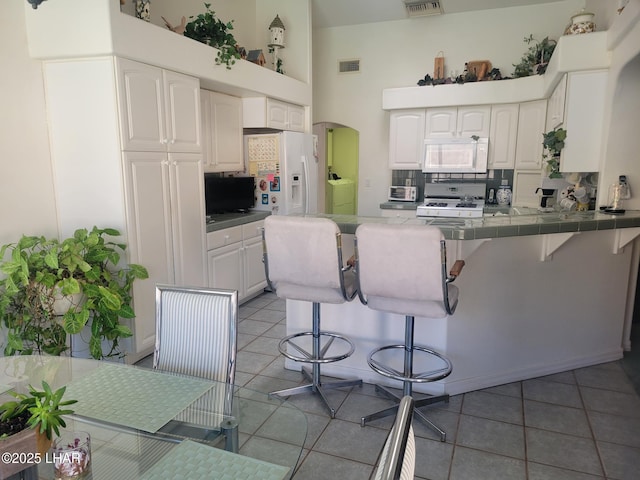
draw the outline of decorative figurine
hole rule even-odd
[[[274,55],[274,70],[281,72],[281,68],[282,62],[278,57],[279,49],[284,48],[285,44],[284,35],[285,29],[284,25],[277,14],[276,16],[269,26],[270,34],[270,42],[268,46]]]

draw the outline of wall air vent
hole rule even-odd
[[[442,8],[439,1],[413,0],[403,0],[407,11],[410,17],[419,17],[424,16],[439,15],[443,13]]]
[[[343,60],[339,61],[339,73],[358,73],[360,70],[360,59],[352,59],[350,60]]]

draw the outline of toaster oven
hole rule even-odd
[[[390,186],[389,191],[388,200],[392,201],[396,201],[415,202],[417,198],[417,186]]]

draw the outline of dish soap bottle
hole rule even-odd
[[[512,192],[511,188],[508,184],[508,180],[503,179],[496,193],[496,198],[499,206],[508,206],[511,204],[512,196]]]

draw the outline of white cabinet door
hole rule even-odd
[[[267,127],[275,129],[304,132],[304,107],[268,98],[267,97],[266,104]]]
[[[135,151],[166,151],[167,145],[167,135],[164,114],[164,97],[162,69],[124,59],[117,59],[118,94],[120,107],[122,150]]]
[[[426,138],[435,138],[442,137],[447,138],[456,136],[457,114],[457,108],[430,108],[426,110],[426,129],[425,134]]]
[[[300,132],[305,132],[305,111],[304,107],[296,105],[289,104],[288,109],[288,130]]]
[[[202,149],[200,107],[200,96],[199,79],[174,72],[163,70],[163,76],[164,80],[165,114],[167,137],[167,148],[169,152],[182,152],[201,153]]]
[[[457,117],[457,136],[462,137],[470,137],[474,135],[481,137],[489,137],[491,106],[471,106],[469,107],[462,107],[458,108]]]
[[[175,282],[180,285],[206,286],[206,263],[205,259],[206,245],[206,234],[203,175],[201,155],[180,152],[179,154],[169,154],[169,176],[171,191],[171,202],[174,266],[174,274]]]
[[[271,99],[267,99],[266,109],[267,127],[276,129],[287,130],[288,128],[288,107],[286,103]]]
[[[206,163],[207,171],[221,172],[226,171],[244,171],[242,116],[242,103],[240,98],[219,93],[202,91],[203,95],[207,94],[209,98],[209,113],[210,125],[206,133],[209,137],[209,157]]]
[[[560,165],[560,172],[599,172],[602,155],[602,142],[603,122],[605,106],[605,96],[607,85],[608,75],[607,71],[596,71],[594,72],[575,72],[568,74],[564,127],[567,132],[565,147],[562,151]]]
[[[426,137],[431,138],[468,137],[475,135],[482,137],[488,137],[489,131],[491,106],[468,106],[468,107],[427,109],[426,114]]]
[[[244,266],[244,297],[248,297],[258,293],[262,292],[267,285],[262,257],[263,253],[262,240],[259,236],[243,242]]]
[[[564,121],[565,102],[567,81],[567,75],[565,74],[557,85],[548,101],[547,111],[545,132],[550,131],[561,125]]]
[[[229,245],[208,251],[209,286],[213,288],[221,288],[234,290],[238,291],[239,297],[243,295],[242,262],[242,243],[238,242]]]
[[[546,119],[546,100],[538,100],[536,101],[521,103],[519,109],[515,167],[517,169],[527,169],[531,170],[540,169],[542,164],[542,155],[543,151],[542,142]]]
[[[122,150],[131,151],[160,151],[201,153],[201,139],[199,86],[198,79],[126,59],[116,59],[119,94]]]
[[[305,107],[265,97],[249,97],[242,99],[243,116],[243,128],[271,128],[279,130],[284,130],[305,132]]]
[[[149,273],[149,279],[135,281],[133,286],[134,308],[136,315],[134,326],[135,332],[134,339],[137,352],[154,347],[155,340],[155,284],[160,283],[175,283],[172,228],[171,221],[171,197],[169,177],[169,167],[165,153],[157,152],[123,152],[125,190],[127,214],[128,247],[130,262],[140,264],[146,267]]]
[[[201,158],[199,154],[168,154],[161,152],[123,152],[128,238],[131,262],[146,266],[150,278],[134,283],[134,293],[136,317],[135,324],[135,334],[136,352],[153,346],[155,341],[155,284],[162,283],[201,286],[206,286],[205,233]]]
[[[506,104],[504,105],[494,105],[491,109],[491,114],[489,140],[488,167],[491,169],[513,169],[515,164],[516,145],[518,124],[519,104]]]
[[[425,109],[412,109],[408,110],[395,110],[390,113],[389,161],[389,168],[394,169],[401,169],[418,170],[422,168],[424,145],[425,113]]]

